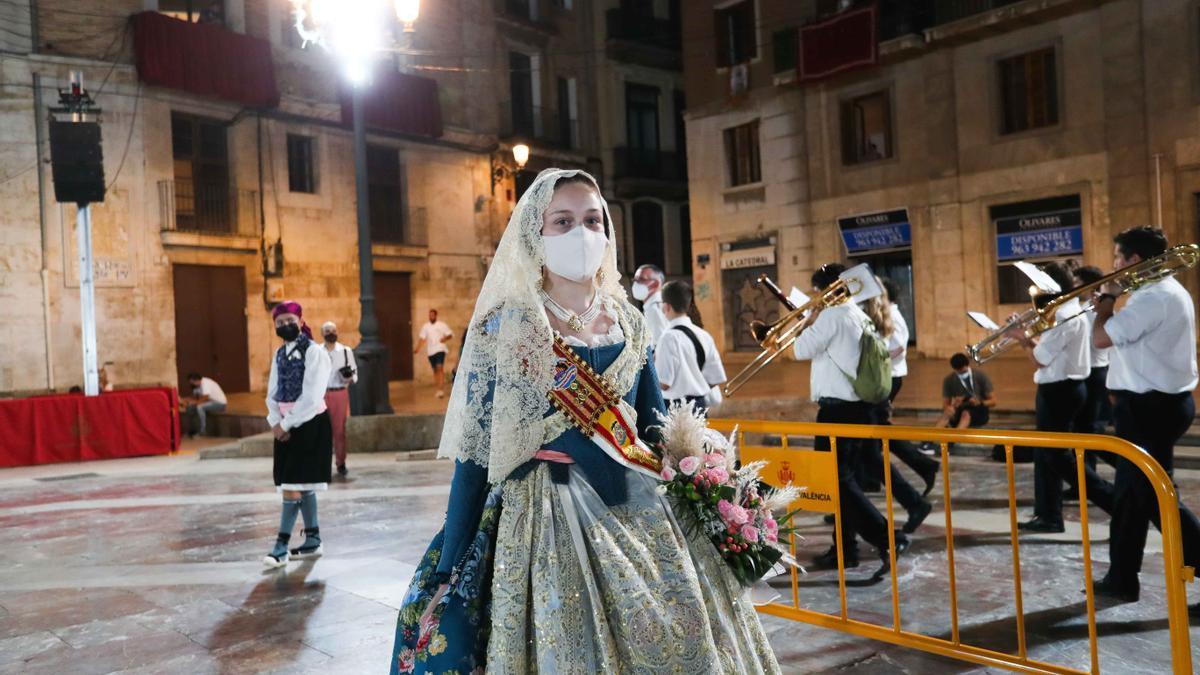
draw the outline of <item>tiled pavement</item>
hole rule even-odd
[[[269,485],[269,459],[200,460],[188,455],[0,470],[0,673],[386,673],[396,609],[417,559],[442,522],[451,465],[437,461],[398,461],[394,454],[351,456],[352,479],[320,495],[321,523],[329,554],[315,562],[290,564],[283,572],[264,573],[259,565],[276,527],[279,500]],[[956,567],[963,639],[1007,650],[1016,646],[1006,500],[1001,467],[977,458],[953,458]],[[1070,507],[1067,535],[1022,538],[1021,556],[1030,653],[1040,658],[1088,669],[1077,509]],[[983,672],[976,666],[766,616],[763,621],[786,672]],[[1140,603],[1102,609],[1098,615],[1102,672],[1169,672],[1159,537],[1152,532]],[[940,501],[899,568],[903,627],[936,635],[949,634],[945,543]],[[864,566],[848,572],[850,616],[890,624],[890,585],[869,583],[868,548],[864,548]],[[800,580],[803,605],[825,611],[837,610],[836,573],[814,572]],[[1106,518],[1092,509],[1095,571],[1102,575],[1107,560]],[[805,558],[827,546],[829,528],[807,516]],[[1200,472],[1181,471],[1179,477],[1186,500],[1200,507]],[[1032,473],[1027,465],[1017,467],[1022,515],[1029,510]],[[1200,644],[1200,630],[1192,630],[1192,644]]]

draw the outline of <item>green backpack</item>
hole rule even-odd
[[[891,360],[885,341],[876,334],[871,323],[867,323],[860,339],[860,359],[858,363],[856,375],[853,377],[843,372],[851,384],[854,391],[862,401],[875,404],[887,400],[891,391]]]

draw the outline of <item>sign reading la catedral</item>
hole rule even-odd
[[[912,242],[911,227],[906,209],[896,209],[889,211],[856,215],[838,218],[838,223],[847,251],[850,255],[879,251],[911,248]]]

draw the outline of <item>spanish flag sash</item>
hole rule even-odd
[[[661,460],[637,436],[636,426],[629,422],[630,415],[622,408],[625,404],[607,381],[597,373],[556,335],[553,347],[556,358],[554,385],[549,394],[550,401],[577,428],[611,458],[628,468],[658,479],[662,468]]]

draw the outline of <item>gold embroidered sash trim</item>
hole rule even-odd
[[[637,438],[636,426],[631,424],[621,404],[621,399],[607,380],[593,370],[591,366],[567,346],[557,335],[553,346],[556,359],[554,385],[549,394],[552,404],[577,428],[612,458],[627,467],[658,478],[662,468],[661,460]]]

